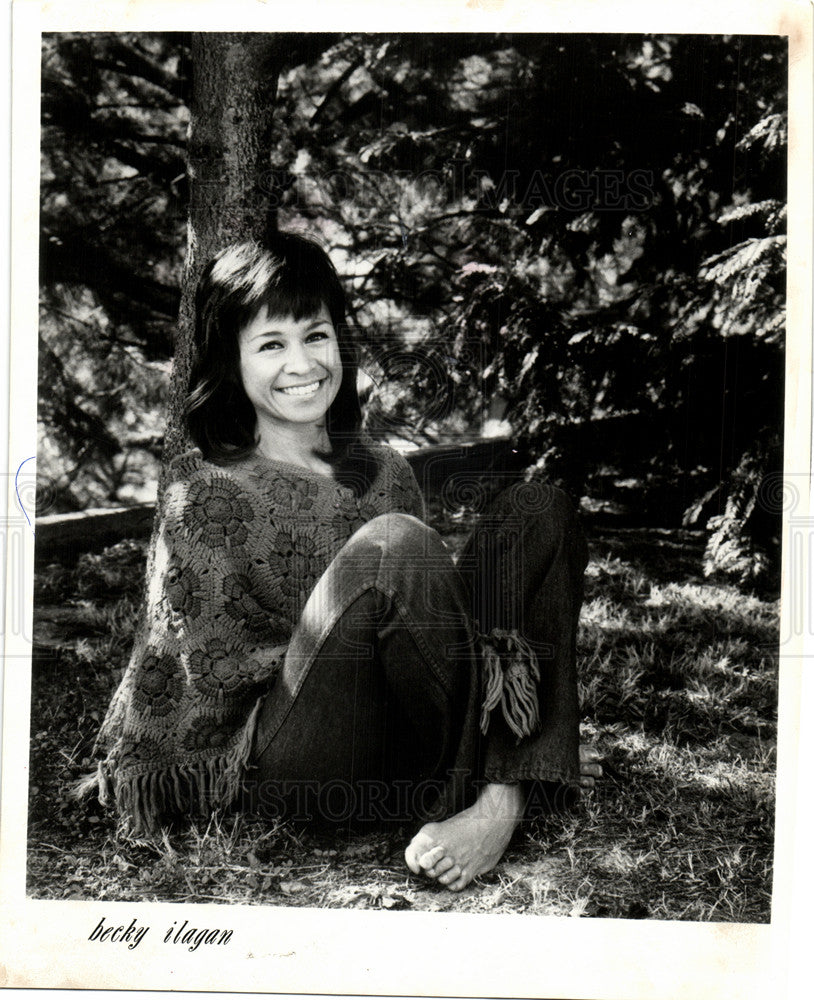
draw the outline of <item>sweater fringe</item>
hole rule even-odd
[[[99,761],[95,781],[100,803],[106,807],[114,803],[120,820],[120,832],[129,838],[155,834],[161,829],[162,819],[185,811],[207,815],[217,809],[225,809],[232,805],[240,793],[244,775],[251,754],[259,711],[262,704],[262,697],[257,702],[240,734],[237,743],[227,751],[190,764],[178,763],[163,765],[138,773],[123,773],[114,760]]]
[[[509,630],[495,628],[487,634],[476,632],[476,641],[481,653],[483,671],[482,676],[483,695],[480,720],[481,732],[485,735],[488,731],[491,714],[499,705],[504,719],[518,741],[534,734],[540,728],[540,710],[537,686],[541,676],[537,655],[530,645],[515,629]]]

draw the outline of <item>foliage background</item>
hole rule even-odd
[[[346,282],[354,327],[369,377],[367,419],[371,432],[420,444],[508,433],[521,467],[565,485],[588,513],[624,516],[629,523],[706,529],[705,569],[727,573],[742,584],[769,583],[777,576],[780,511],[775,486],[782,467],[783,350],[785,278],[786,42],[770,36],[290,34],[279,38],[273,150],[265,179],[279,227],[305,229],[326,241]],[[57,511],[146,500],[155,493],[185,246],[188,195],[185,150],[190,92],[190,38],[183,34],[84,34],[56,34],[43,39],[40,393],[39,469],[56,484]]]
[[[351,300],[354,331],[368,372],[366,417],[370,430],[408,445],[461,442],[494,433],[522,470],[556,479],[580,499],[592,546],[578,640],[582,738],[601,751],[606,778],[575,812],[553,812],[526,831],[497,868],[458,897],[406,873],[401,855],[406,832],[331,838],[231,815],[147,845],[122,844],[97,802],[78,804],[65,791],[91,767],[98,724],[129,656],[144,576],[145,543],[129,540],[62,565],[41,545],[35,592],[27,891],[37,897],[428,909],[686,920],[769,921],[771,901],[777,689],[777,563],[781,489],[785,253],[786,41],[756,36],[394,35],[270,35],[274,56],[273,151],[263,178],[277,225],[313,231],[331,247]],[[39,471],[54,482],[57,511],[147,501],[155,494],[187,236],[191,38],[176,34],[60,34],[43,39],[43,89]],[[454,549],[463,544],[479,490],[430,496],[430,519]],[[703,579],[703,569],[735,580]]]

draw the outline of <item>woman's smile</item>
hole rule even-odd
[[[326,379],[320,379],[304,385],[298,385],[286,387],[278,387],[277,391],[285,393],[288,395],[303,396],[310,396],[321,387]]]

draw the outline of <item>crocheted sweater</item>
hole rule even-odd
[[[101,759],[93,780],[103,805],[114,801],[123,829],[132,835],[153,831],[174,813],[208,813],[235,801],[251,751],[258,712],[280,669],[291,636],[312,589],[340,548],[360,526],[379,514],[399,511],[424,518],[424,501],[407,460],[388,447],[365,442],[378,463],[374,481],[361,497],[331,478],[299,467],[258,457],[223,467],[204,460],[198,448],[181,455],[171,464],[159,523],[148,567],[145,600],[131,658],[105,718],[95,747]],[[483,696],[480,726],[485,734],[493,709],[498,708],[518,740],[539,728],[537,683],[540,675],[535,654],[515,631],[494,630],[486,637],[475,631],[480,653]]]
[[[104,754],[95,778],[103,804],[114,799],[123,826],[131,833],[148,832],[173,813],[211,810],[235,800],[251,748],[258,710],[281,665],[290,638],[311,590],[340,548],[362,524],[380,514],[397,511],[424,517],[424,504],[417,482],[406,460],[388,447],[368,444],[379,465],[374,481],[361,498],[329,477],[292,465],[257,457],[228,466],[210,464],[197,448],[180,456],[171,465],[148,575],[142,618],[128,666],[97,737],[97,752]]]

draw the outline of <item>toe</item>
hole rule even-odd
[[[429,834],[427,827],[425,826],[414,836],[405,850],[405,860],[409,869],[415,874],[420,874],[423,870],[420,863],[420,858],[435,846],[435,842]]]
[[[407,866],[414,874],[420,874],[422,869],[419,864],[415,846],[411,843],[405,850],[404,855]]]
[[[438,881],[447,886],[449,886],[461,878],[462,873],[461,869],[456,863],[451,868],[439,877]]]
[[[463,871],[455,881],[448,885],[448,888],[453,891],[458,892],[467,886],[471,882],[471,877],[467,872]]]
[[[422,870],[419,860],[428,850],[433,845],[420,831],[410,842],[405,851],[405,861],[412,872],[416,874],[420,874]]]
[[[426,874],[432,877],[437,878],[450,870],[455,864],[455,860],[447,855],[445,855],[429,869],[427,869]]]
[[[445,855],[444,846],[438,845],[421,855],[418,859],[419,864],[425,871],[431,868],[439,862]]]

